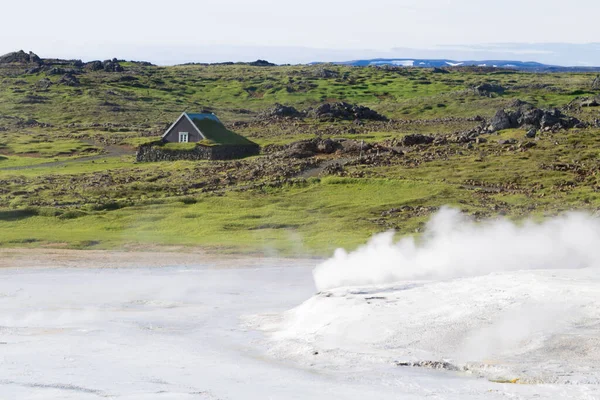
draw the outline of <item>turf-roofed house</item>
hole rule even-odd
[[[141,146],[137,154],[137,161],[163,161],[186,160],[222,160],[242,158],[259,154],[260,149],[257,144],[242,136],[226,128],[216,115],[211,113],[190,113],[184,112],[167,130],[159,141]]]

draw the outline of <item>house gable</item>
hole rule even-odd
[[[162,139],[164,142],[175,143],[179,142],[180,133],[188,133],[188,142],[198,142],[207,138],[198,128],[193,122],[190,118],[187,113],[182,113],[182,115],[171,125],[167,131],[163,134]]]

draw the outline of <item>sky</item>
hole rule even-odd
[[[380,57],[416,57],[410,53],[424,51],[436,58],[468,52],[487,58],[487,54],[514,55],[513,59],[541,61],[548,53],[565,51],[564,44],[581,45],[600,41],[597,25],[600,3],[596,0],[447,0],[303,0],[294,2],[282,0],[168,0],[104,0],[100,2],[83,2],[79,0],[31,0],[27,1],[5,0],[2,5],[3,21],[0,25],[0,54],[20,49],[33,51],[42,57],[80,58],[86,60],[111,58],[142,59],[160,64],[171,64],[183,62],[247,61],[267,57],[278,63],[292,63],[316,61],[341,61],[349,59]],[[579,51],[574,61],[572,50],[566,50],[569,55],[554,55],[560,62],[575,65],[600,64],[600,56],[587,54],[589,49]],[[547,44],[557,45],[549,50]]]

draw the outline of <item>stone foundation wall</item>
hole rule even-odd
[[[166,149],[157,145],[143,145],[138,148],[135,161],[142,162],[174,161],[183,160],[190,160],[194,161],[201,160],[226,160],[237,159],[257,155],[260,153],[260,147],[257,145],[253,146],[249,145],[244,146],[232,145],[206,146],[198,145],[192,149],[184,150]]]

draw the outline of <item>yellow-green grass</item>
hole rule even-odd
[[[85,211],[59,216],[40,216],[39,210],[25,209],[0,211],[0,242],[6,246],[34,243],[66,244],[73,248],[91,243],[100,248],[117,248],[133,244],[147,244],[156,245],[177,244],[229,251],[278,252],[285,254],[326,255],[338,247],[352,248],[362,243],[372,234],[387,229],[372,223],[383,210],[407,204],[446,204],[453,189],[445,185],[420,185],[414,182],[381,180],[358,180],[328,177],[321,182],[313,181],[305,186],[249,192],[230,192],[223,196],[199,195],[192,200],[165,199],[154,204],[134,206],[112,211]],[[410,221],[401,229],[406,233],[413,232],[424,219]],[[49,214],[47,209],[41,214]]]

